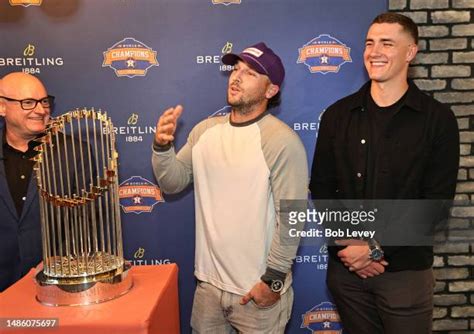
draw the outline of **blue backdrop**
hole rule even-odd
[[[228,52],[238,52],[249,45],[264,41],[282,57],[287,73],[283,89],[281,106],[273,112],[293,128],[302,138],[311,164],[320,113],[338,99],[356,90],[366,79],[362,58],[366,31],[372,18],[387,9],[387,0],[229,0],[9,0],[0,0],[0,76],[12,71],[23,71],[36,74],[43,80],[51,94],[56,96],[56,114],[83,107],[100,109],[109,113],[117,129],[117,144],[120,156],[120,192],[125,253],[127,259],[136,265],[177,262],[180,269],[179,280],[182,332],[189,333],[189,322],[195,281],[193,277],[194,259],[194,208],[192,187],[178,196],[162,196],[153,176],[150,163],[151,145],[157,119],[163,110],[179,103],[184,106],[175,145],[181,147],[192,127],[203,118],[226,112],[226,87],[229,68],[220,63],[221,56]],[[294,268],[295,303],[288,333],[341,333],[339,319],[325,287],[326,247],[322,245],[301,247]]]

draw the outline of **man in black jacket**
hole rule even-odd
[[[53,97],[48,95],[46,89],[39,79],[31,75],[19,72],[7,74],[0,82],[0,115],[4,120],[4,126],[0,128],[0,274],[0,292],[7,288],[26,274],[29,270],[40,262],[42,256],[40,219],[37,186],[33,174],[33,161],[29,160],[37,153],[33,149],[34,145],[33,140],[44,131],[49,119],[53,102]]]
[[[322,117],[313,161],[310,188],[314,200],[326,199],[418,200],[420,204],[435,200],[452,200],[454,196],[459,162],[459,136],[456,119],[450,110],[432,98],[424,94],[407,78],[409,63],[416,57],[418,37],[417,25],[410,19],[397,13],[385,13],[376,17],[368,30],[364,54],[364,63],[370,79],[359,91],[338,101],[327,109]],[[400,239],[400,245],[392,239],[388,246],[376,238],[362,241],[344,240],[338,243],[345,247],[329,247],[330,258],[327,276],[327,284],[335,302],[347,333],[398,333],[431,333],[433,308],[432,301],[434,280],[432,271],[433,255],[432,245],[408,245]],[[384,222],[394,231],[398,229],[395,221]],[[399,229],[412,226],[405,222]]]

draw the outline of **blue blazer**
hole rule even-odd
[[[7,183],[4,164],[3,145],[2,146],[4,132],[2,127],[0,127],[0,291],[3,291],[26,274],[42,260],[42,250],[40,216],[39,202],[35,176],[31,175],[25,203],[20,218],[18,215]]]

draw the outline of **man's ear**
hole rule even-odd
[[[265,97],[268,99],[270,99],[274,96],[279,92],[279,86],[272,84],[270,84],[266,91]]]
[[[418,51],[418,46],[415,44],[410,44],[409,47],[407,54],[407,62],[409,63],[415,58]]]

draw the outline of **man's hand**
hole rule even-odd
[[[183,107],[180,105],[175,106],[177,107],[167,109],[161,116],[158,121],[155,136],[155,141],[158,145],[163,146],[167,145],[174,140],[174,134],[176,130],[177,125],[177,121],[183,111]]]
[[[369,257],[370,250],[367,241],[350,239],[346,240],[337,240],[335,244],[347,247],[337,253],[344,265],[348,267],[350,271],[355,271],[357,275],[363,278],[372,277],[382,274],[385,270],[385,266],[389,264],[384,260],[379,262],[371,260]]]
[[[252,289],[241,299],[240,304],[243,305],[247,304],[252,298],[256,305],[260,307],[267,307],[272,305],[276,303],[280,298],[280,294],[273,292],[267,284],[261,281],[254,285]]]
[[[336,240],[336,244],[340,246],[348,246],[337,253],[337,254],[346,267],[348,267],[350,271],[355,271],[360,270],[368,266],[372,261],[369,257],[369,247],[366,241],[350,239],[346,240]]]
[[[385,260],[379,261],[381,262],[372,261],[369,265],[362,269],[355,271],[356,274],[360,277],[364,279],[370,277],[374,277],[384,273],[385,269],[385,268],[388,264]]]

